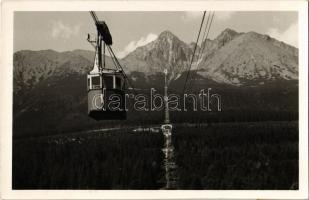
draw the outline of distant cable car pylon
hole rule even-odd
[[[168,89],[167,80],[167,76],[168,72],[166,68],[164,71],[165,77],[164,95],[164,99],[165,111],[165,117],[164,122],[165,124],[169,124],[170,123],[169,114],[168,99]]]
[[[167,135],[171,135],[172,128],[172,124],[170,124],[169,112],[168,97],[168,82],[167,77],[168,73],[167,69],[168,68],[164,69],[165,80],[164,89],[164,123],[161,127],[163,134],[167,136]]]

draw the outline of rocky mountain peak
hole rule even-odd
[[[224,46],[224,45],[238,36],[242,34],[240,33],[239,33],[229,28],[227,28],[221,32],[214,40],[214,41],[219,44],[218,45],[219,47]]]
[[[232,36],[239,34],[238,32],[232,29],[228,28],[224,29],[217,37],[217,38],[221,38],[220,37],[229,35]]]
[[[175,37],[178,38],[171,32],[172,31],[166,30],[162,32],[161,32],[158,38],[158,39],[169,38],[171,39]]]
[[[173,48],[171,47],[182,45],[180,46],[185,46],[186,44],[182,41],[175,35],[170,31],[168,30],[161,32],[159,36],[155,42],[155,47],[158,48]]]
[[[261,84],[266,81],[283,80],[298,80],[298,60],[297,49],[292,47],[266,35],[260,34],[252,31],[245,33],[236,33],[229,31],[221,34],[213,41],[217,41],[218,47],[211,56],[208,56],[201,62],[199,67],[205,69],[204,76],[208,76],[217,81],[218,82],[223,82],[234,85],[246,85],[250,82]]]
[[[170,31],[167,30],[162,32],[156,40],[144,46],[137,49],[133,52],[123,59],[123,64],[130,67],[127,68],[129,72],[136,71],[143,72],[147,74],[154,74],[162,72],[166,67],[170,68],[171,76],[175,77],[178,74],[184,70],[182,69],[186,66],[189,59],[192,54],[192,50],[189,45],[182,41]]]

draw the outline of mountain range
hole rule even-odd
[[[238,109],[239,103],[258,110],[262,108],[295,110],[297,106],[298,84],[298,49],[268,36],[254,32],[240,33],[230,29],[226,29],[213,40],[206,39],[196,49],[195,57],[192,59],[195,43],[188,44],[182,41],[170,31],[165,31],[160,34],[157,39],[143,46],[139,47],[119,61],[136,88],[162,87],[163,79],[163,69],[168,68],[170,87],[181,88],[188,70],[191,65],[190,80],[202,87],[213,87],[224,93],[228,91],[238,94],[237,98],[226,103],[228,108]],[[37,51],[23,50],[14,53],[13,62],[13,101],[14,127],[17,132],[31,132],[35,126],[37,132],[48,130],[70,130],[70,123],[77,119],[81,127],[88,127],[96,124],[86,116],[86,73],[92,69],[94,57],[94,52],[85,50],[78,50],[62,52],[57,52],[53,50],[45,50]],[[256,101],[249,103],[243,101],[247,93],[254,93],[260,105],[256,105]],[[114,66],[111,58],[106,56],[106,66]],[[266,101],[263,95],[267,97]]]
[[[246,85],[247,81],[259,80],[260,82],[279,79],[292,80],[298,80],[298,49],[268,36],[253,32],[243,33],[239,33],[230,29],[226,29],[213,40],[208,39],[202,42],[201,48],[198,46],[192,65],[191,69],[199,71],[197,73],[204,77],[211,79],[219,83],[225,83],[235,85]],[[23,87],[31,87],[37,83],[51,76],[55,76],[63,74],[74,73],[86,74],[91,68],[92,63],[94,59],[94,52],[85,50],[78,50],[63,52],[57,52],[52,50],[34,51],[25,50],[14,53],[14,82],[16,87],[13,91],[18,91]],[[154,74],[162,71],[167,67],[172,80],[178,78],[184,71],[188,70],[193,52],[194,44],[187,44],[169,31],[163,31],[156,40],[144,46],[138,48],[121,60],[122,65],[127,73],[136,72],[141,72],[147,75]],[[107,66],[114,67],[111,59],[107,57]]]

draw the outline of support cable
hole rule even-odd
[[[183,89],[182,93],[184,94],[186,87],[186,86],[190,72],[193,61],[195,54],[196,50],[200,35],[202,27],[204,22],[206,11],[204,11],[202,19],[200,26],[199,31],[196,42],[192,57],[191,58],[191,59],[188,72],[187,73]]]
[[[215,12],[213,12],[211,18],[210,22],[206,36],[205,43],[201,51],[201,53],[202,55],[207,44],[207,42],[208,36],[210,31],[214,16]],[[193,86],[192,85],[196,84],[195,83],[194,79],[192,84],[190,84],[191,87],[190,88],[191,90]],[[197,65],[196,72],[198,70],[198,66]],[[207,59],[206,57],[205,60]]]

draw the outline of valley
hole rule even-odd
[[[14,140],[13,158],[13,189],[108,189],[136,189],[163,189],[165,184],[164,161],[164,155],[161,149],[164,142],[162,131],[156,133],[145,130],[135,133],[132,128],[124,128],[119,130],[91,131],[78,134],[67,134],[50,137],[45,137],[30,139],[20,139]],[[177,166],[172,175],[171,180],[177,175],[177,189],[187,190],[192,189],[218,189],[222,190],[235,189],[264,189],[293,190],[298,189],[298,122],[245,122],[243,123],[186,124],[176,124],[172,134],[172,142],[174,146],[174,158]]]

